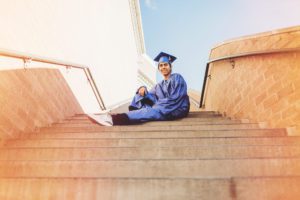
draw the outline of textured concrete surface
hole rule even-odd
[[[14,148],[18,147],[23,148],[39,148],[37,147],[46,148],[60,147],[63,148],[86,147],[90,148],[99,147],[160,147],[193,146],[209,146],[211,145],[216,146],[220,145],[223,146],[230,145],[228,146],[253,145],[259,146],[262,145],[291,145],[291,146],[300,144],[300,136],[292,136],[288,137],[284,136],[274,136],[270,137],[262,136],[257,136],[253,137],[249,136],[239,137],[185,137],[176,138],[178,137],[160,138],[93,138],[77,138],[79,139],[71,138],[36,138],[32,137],[32,139],[13,139],[3,142],[2,148]]]
[[[198,199],[212,200],[219,199],[232,200],[299,199],[300,167],[300,139],[296,136],[287,136],[285,129],[267,129],[249,126],[249,124],[236,120],[231,123],[229,119],[221,116],[214,112],[203,112],[199,113],[191,113],[190,117],[183,120],[168,122],[153,122],[140,125],[107,128],[95,124],[84,115],[76,115],[37,132],[24,134],[18,138],[4,140],[0,149],[0,199],[27,199],[31,200],[40,199],[97,199],[120,200],[159,199],[175,200],[183,199],[200,200]],[[86,131],[89,127],[96,130],[90,132]],[[166,126],[176,128],[166,131]],[[204,126],[208,130],[201,130]]]

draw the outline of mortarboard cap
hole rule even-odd
[[[163,62],[170,63],[174,62],[176,59],[177,58],[173,56],[163,52],[161,52],[155,57],[154,61],[158,62],[159,63]]]

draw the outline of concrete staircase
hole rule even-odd
[[[285,129],[261,129],[256,123],[242,123],[237,120],[231,120],[213,112],[193,112],[185,119],[167,122],[151,122],[140,125],[127,126],[104,127],[94,123],[85,115],[78,115],[51,126],[43,128],[39,132],[25,134],[19,138],[7,140],[0,149],[0,199],[45,200],[50,199],[69,200],[74,199],[135,200],[179,200],[208,199],[217,200],[238,199],[261,200],[272,199],[281,200],[300,199],[300,137],[294,136],[287,136]]]

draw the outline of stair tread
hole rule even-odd
[[[140,126],[145,127],[150,126],[148,127],[159,126],[176,126],[191,125],[195,126],[200,125],[235,125],[233,124],[238,125],[244,124],[237,120],[234,121],[232,120],[221,120],[217,121],[173,121],[149,122],[138,125],[140,128]],[[53,127],[78,127],[82,128],[91,126],[94,127],[98,127],[99,125],[95,123],[89,122],[62,122],[58,123],[55,123],[50,126]]]
[[[174,121],[181,122],[188,121],[192,122],[197,121],[215,121],[230,120],[230,118],[221,116],[209,116],[205,117],[198,117],[200,118],[194,117],[187,117],[179,119],[174,120]],[[67,118],[61,121],[64,122],[86,122],[90,123],[93,122],[90,118],[86,116],[87,117],[81,117],[77,118],[71,117],[73,118]],[[161,121],[154,121],[152,122],[146,122],[148,123],[163,122]]]
[[[108,159],[112,160],[117,159],[139,159],[143,160],[150,159],[209,159],[232,158],[295,158],[300,157],[300,145],[288,146],[285,145],[279,146],[272,145],[266,146],[246,145],[234,146],[211,145],[213,146],[188,146],[166,147],[101,147],[61,148],[63,147],[55,148],[39,148],[37,152],[37,148],[12,148],[0,149],[0,160],[95,160]],[[14,156],[18,154],[18,158]]]
[[[81,139],[65,138],[55,139],[57,138],[48,138],[14,139],[6,140],[1,148],[20,147],[33,147],[37,148],[42,147],[125,147],[148,146],[180,146],[189,145],[196,146],[219,145],[296,145],[300,144],[300,136],[296,136],[262,137],[219,137],[215,138],[205,137],[176,138],[178,137],[170,138],[122,138],[124,139],[117,138],[103,139],[85,138]]]
[[[175,200],[190,199],[188,200],[211,199],[233,200],[235,196],[245,200],[253,200],[253,195],[248,194],[255,194],[255,200],[278,199],[298,200],[300,195],[299,185],[300,183],[300,177],[262,177],[256,178],[249,177],[245,178],[208,179],[188,178],[161,178],[157,179],[139,178],[80,178],[76,179],[72,178],[21,178],[0,178],[0,196],[4,196],[8,199],[20,200],[53,199],[75,199],[75,194],[78,195],[76,199],[104,199],[127,200],[138,200],[142,199],[147,200],[154,199]],[[18,190],[11,191],[11,188],[18,188]],[[76,187],[76,192],[73,191]]]
[[[103,161],[0,161],[0,177],[150,177],[203,177],[210,178],[219,177],[226,178],[238,176],[238,177],[265,176],[300,176],[300,158],[277,158],[275,159],[267,158],[265,159],[229,159],[207,160],[203,159],[187,160],[132,160],[115,161],[113,160]]]
[[[46,132],[42,131],[37,133],[26,134],[22,137],[29,138],[164,138],[175,137],[179,138],[188,137],[234,137],[265,136],[286,136],[286,132],[285,129],[233,129],[229,130],[203,130],[179,131],[136,131],[130,132],[132,131],[113,132],[105,131],[107,132],[95,131],[71,132]]]
[[[98,125],[100,126],[96,126],[74,127],[49,127],[41,128],[40,131],[43,132],[75,132],[80,131],[78,132],[87,131],[94,131],[111,132],[116,131],[120,132],[137,131],[175,131],[182,130],[180,131],[199,130],[214,130],[245,129],[255,129],[259,128],[259,125],[255,123],[249,123],[247,124],[221,124],[199,125],[182,125],[174,126],[170,125],[166,126],[141,126],[137,125],[127,126],[115,126],[109,127]]]

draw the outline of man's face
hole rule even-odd
[[[168,64],[170,63],[162,62],[158,65],[159,70],[163,76],[168,76],[171,72],[171,66]]]

